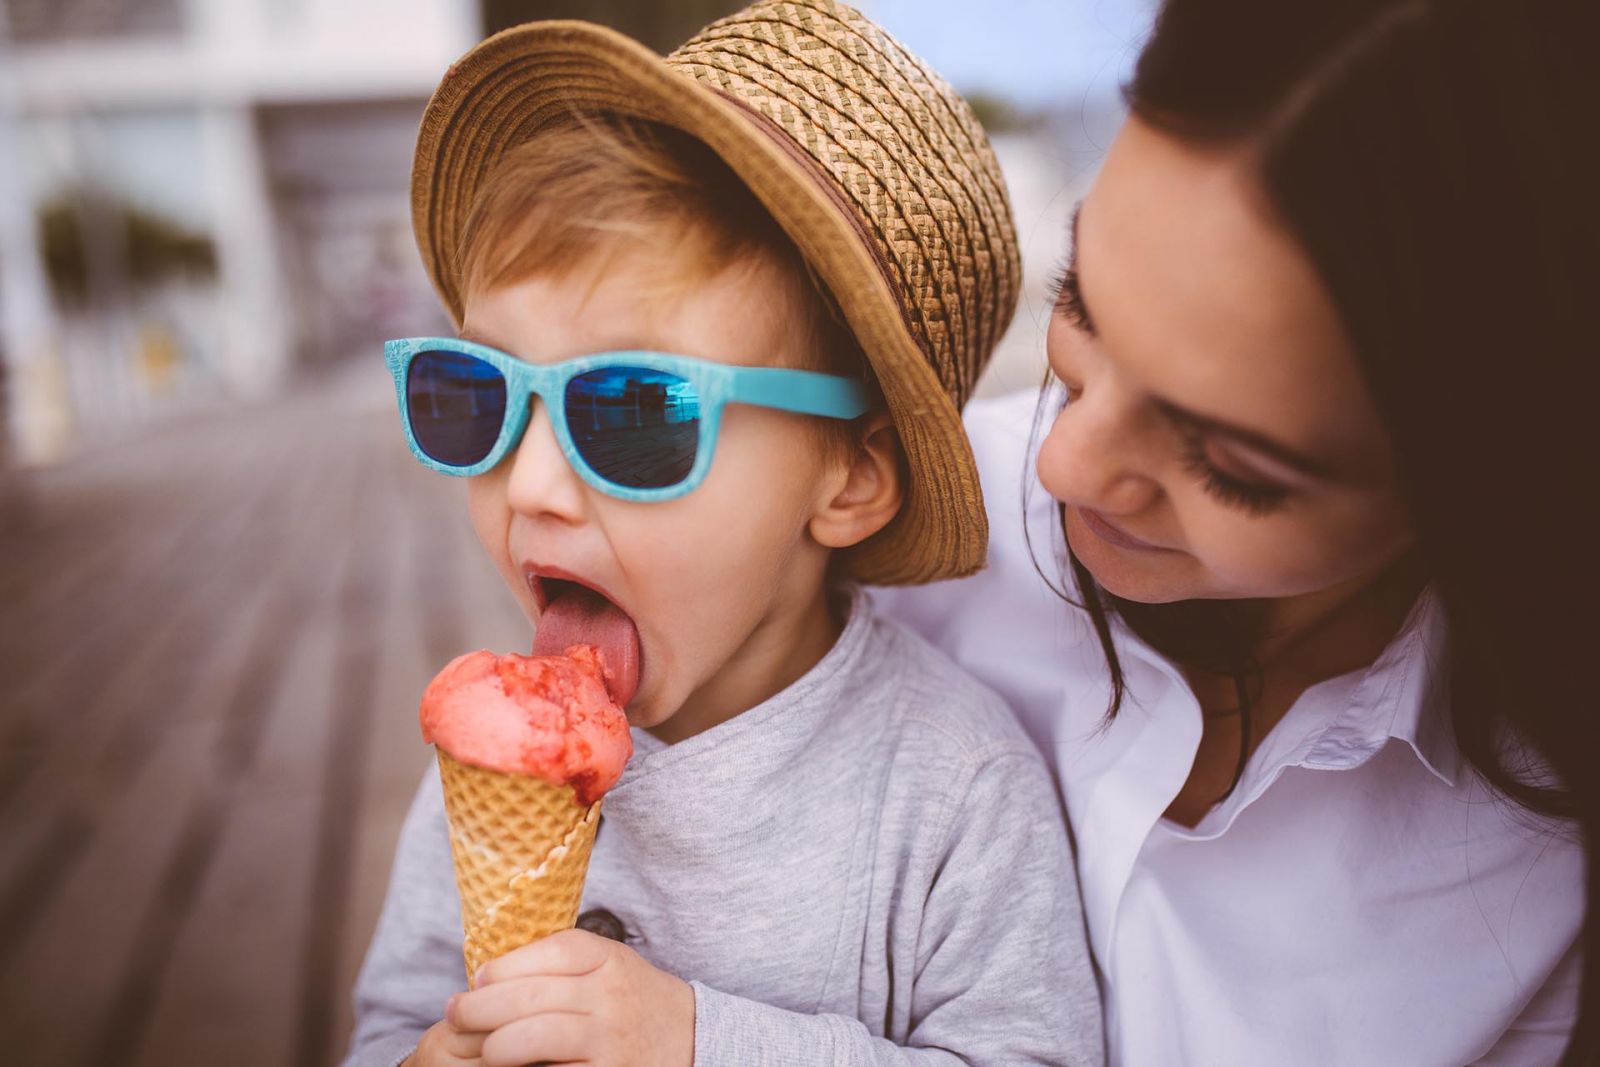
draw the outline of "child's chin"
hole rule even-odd
[[[626,717],[631,727],[649,730],[660,726],[671,718],[672,710],[662,708],[651,694],[638,692],[624,709]]]

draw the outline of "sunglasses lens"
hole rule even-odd
[[[407,377],[407,406],[412,433],[423,452],[441,464],[468,468],[487,457],[500,434],[506,409],[506,381],[493,365],[474,357],[455,352],[423,351],[412,358]]]
[[[581,456],[599,476],[619,486],[642,489],[674,486],[687,478],[695,460],[699,435],[700,403],[693,383],[674,375],[637,367],[610,367],[574,376],[568,383],[564,399],[569,432]]]

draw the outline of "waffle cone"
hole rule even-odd
[[[600,813],[601,800],[585,807],[577,802],[572,787],[554,785],[534,777],[501,773],[461,763],[439,748],[438,757],[464,927],[464,959],[469,985],[483,963],[556,931],[572,927],[577,914]]]

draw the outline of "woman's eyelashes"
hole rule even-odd
[[[1205,490],[1225,505],[1242,510],[1253,516],[1262,516],[1278,511],[1286,504],[1292,492],[1291,488],[1278,484],[1246,480],[1222,470],[1206,456],[1205,432],[1198,427],[1180,426],[1183,469],[1199,480]],[[1053,404],[1055,418],[1070,417],[1071,406],[1082,395],[1083,389],[1056,373],[1050,386],[1058,398]]]
[[[1247,481],[1222,471],[1207,457],[1202,433],[1192,428],[1183,431],[1184,467],[1200,480],[1203,487],[1223,504],[1240,509],[1253,516],[1262,516],[1275,512],[1284,506],[1290,494],[1288,489],[1280,485]]]
[[[1055,312],[1064,315],[1073,326],[1091,336],[1095,334],[1094,324],[1083,301],[1078,275],[1073,261],[1070,257],[1056,269],[1051,284],[1052,305]]]
[[[1255,516],[1267,515],[1282,508],[1290,495],[1290,490],[1282,485],[1245,480],[1219,469],[1206,455],[1204,433],[1198,426],[1180,426],[1183,442],[1183,460],[1185,469],[1200,480],[1203,488],[1220,502]],[[1090,336],[1095,336],[1095,326],[1084,303],[1074,259],[1070,256],[1057,269],[1051,283],[1051,294],[1054,313],[1062,315],[1078,330]],[[1082,387],[1056,373],[1056,383],[1062,394],[1057,411],[1058,416],[1072,405],[1082,393]]]

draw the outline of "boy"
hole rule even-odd
[[[578,23],[531,24],[487,40],[448,72],[424,119],[413,182],[419,245],[462,336],[392,343],[389,350],[411,448],[429,467],[469,476],[468,503],[479,538],[535,628],[535,653],[593,643],[632,725],[636,753],[606,799],[577,926],[488,963],[471,993],[461,972],[461,928],[439,781],[428,774],[402,829],[389,896],[358,984],[350,1064],[523,1064],[534,1062],[730,1067],[766,1064],[1073,1064],[1101,1062],[1099,1006],[1058,798],[1042,762],[1003,704],[914,636],[878,618],[853,582],[904,583],[956,576],[982,565],[982,505],[957,413],[1014,306],[1018,258],[993,154],[963,102],[860,14],[829,0],[758,4],[705,30],[665,61],[612,32]]]

